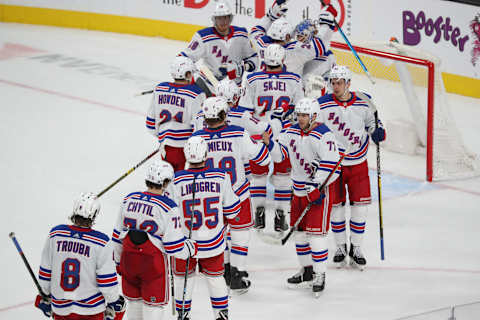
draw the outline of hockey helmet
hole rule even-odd
[[[223,80],[219,81],[216,87],[216,96],[221,97],[223,97],[229,103],[236,104],[241,95],[241,90],[238,86],[234,81],[227,78],[223,79]]]
[[[207,144],[205,140],[200,136],[191,136],[187,141],[184,146],[184,152],[187,162],[192,163],[200,163],[206,160],[207,156]]]
[[[83,218],[91,220],[93,222],[100,211],[100,203],[97,199],[97,196],[91,192],[81,193],[78,197],[74,202],[73,211],[69,219],[73,219],[75,216],[79,216]]]
[[[309,98],[301,98],[303,99],[299,100],[295,106],[295,114],[308,114],[311,122],[313,120],[313,116],[317,114],[317,118],[320,112],[320,108],[318,103],[315,99]]]
[[[229,108],[227,101],[224,97],[209,97],[203,102],[202,109],[205,119],[220,119],[219,115],[223,110],[226,114],[228,112]]]
[[[274,40],[281,41],[286,41],[287,39],[287,35],[291,35],[293,29],[291,25],[286,19],[282,17],[274,21],[270,27],[267,32],[267,36],[268,36]]]
[[[156,160],[151,163],[147,170],[147,172],[145,180],[158,185],[163,185],[168,182],[172,181],[174,176],[174,172],[173,168],[170,163],[162,160]]]
[[[228,3],[221,1],[217,1],[219,2],[216,2],[215,8],[212,15],[212,21],[215,26],[216,21],[215,20],[216,17],[230,16],[230,23],[232,23],[233,19],[233,12],[231,8],[228,4]]]
[[[264,54],[264,61],[267,66],[270,66],[274,67],[283,65],[286,53],[285,48],[278,44],[271,44],[265,49]]]
[[[192,74],[192,76],[195,68],[194,64],[191,59],[188,58],[183,56],[177,56],[173,61],[171,64],[170,69],[171,76],[175,79],[186,79],[186,75],[188,71]]]
[[[344,79],[346,83],[350,81],[351,79],[351,72],[348,68],[347,66],[339,65],[335,65],[331,70],[329,76],[329,81],[331,81],[333,79]]]

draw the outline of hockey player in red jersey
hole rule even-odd
[[[173,179],[173,169],[169,163],[161,160],[156,160],[148,167],[145,181],[148,191],[135,192],[128,194],[124,199],[113,232],[114,258],[122,278],[122,286],[123,292],[128,301],[127,319],[160,320],[164,318],[165,308],[169,301],[168,260],[167,254],[180,258],[187,258],[195,255],[197,251],[197,244],[193,241],[185,238],[180,225],[181,212],[173,200],[164,195],[166,188]]]
[[[197,113],[200,111],[201,105],[206,97],[200,88],[196,85],[191,83],[194,70],[193,62],[189,59],[184,57],[176,57],[172,63],[170,73],[175,82],[162,82],[155,87],[149,110],[147,111],[146,124],[148,131],[158,139],[163,159],[170,163],[176,171],[184,169],[185,161],[183,150],[183,146],[185,142],[192,134],[192,122]]]
[[[343,153],[348,147],[349,151],[342,162],[341,175],[334,185],[336,195],[332,212],[332,229],[337,246],[334,258],[334,263],[341,267],[346,265],[347,245],[345,207],[347,202],[346,193],[348,189],[350,208],[350,248],[348,252],[351,264],[363,270],[366,264],[366,259],[361,249],[365,229],[368,206],[371,202],[370,186],[367,159],[367,154],[370,138],[377,144],[385,139],[386,135],[382,123],[378,120],[376,125],[375,116],[368,103],[355,92],[350,91],[351,75],[350,70],[345,66],[336,65],[330,72],[330,82],[333,92],[318,99],[321,111],[321,119],[335,135]],[[367,94],[361,94],[364,98],[371,99]]]
[[[287,280],[289,286],[312,286],[313,293],[317,296],[325,289],[326,262],[328,257],[328,250],[327,235],[329,230],[330,218],[334,192],[331,186],[338,176],[338,169],[330,178],[325,189],[320,192],[318,188],[324,182],[339,160],[339,154],[336,144],[335,135],[323,124],[317,122],[320,111],[316,101],[309,98],[303,98],[295,105],[295,113],[299,123],[294,125],[281,134],[271,153],[275,161],[280,161],[288,157],[292,166],[291,178],[293,183],[293,197],[291,203],[291,227],[295,224],[309,203],[314,203],[301,221],[295,234],[296,251],[302,270]]]
[[[121,319],[125,310],[125,300],[119,293],[117,275],[112,257],[113,252],[108,236],[91,228],[100,210],[100,204],[93,193],[82,193],[74,204],[73,212],[70,218],[72,225],[59,225],[51,229],[43,249],[39,274],[39,282],[48,299],[37,296],[35,306],[41,309],[46,316],[51,317],[53,311],[53,318],[57,320],[81,320],[86,319],[101,320],[106,319],[110,320]]]
[[[198,254],[195,259],[188,260],[188,272],[187,285],[184,290],[187,261],[183,259],[175,259],[174,268],[176,292],[175,293],[176,307],[179,314],[178,319],[183,320],[190,319],[189,315],[195,279],[195,271],[198,263],[199,270],[207,280],[212,308],[214,312],[214,320],[228,320],[228,290],[223,276],[224,270],[224,257],[226,225],[225,221],[234,219],[240,211],[241,205],[238,197],[232,188],[232,182],[228,173],[221,169],[212,168],[207,165],[208,147],[206,142],[201,136],[192,136],[185,145],[185,154],[188,164],[188,168],[175,174],[174,183],[174,193],[183,211],[183,216],[180,222],[184,233],[193,239],[198,243]]]

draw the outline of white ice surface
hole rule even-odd
[[[56,224],[66,223],[71,210],[73,198],[82,191],[100,191],[155,149],[156,141],[146,132],[144,114],[148,108],[149,96],[133,97],[134,93],[150,88],[157,82],[169,80],[169,62],[187,43],[161,39],[78,30],[0,23],[0,169],[2,217],[0,228],[2,288],[0,292],[0,319],[42,319],[43,315],[31,305],[36,289],[8,236],[14,230],[35,272],[38,267],[41,250],[49,229]],[[478,241],[480,190],[480,178],[433,184],[424,183],[425,161],[423,157],[400,156],[394,153],[382,152],[384,202],[383,207],[386,260],[380,261],[377,201],[371,206],[368,214],[365,250],[369,265],[365,271],[328,269],[326,292],[318,299],[313,299],[309,291],[287,289],[284,281],[298,269],[293,241],[283,247],[274,247],[264,244],[255,235],[249,249],[248,268],[253,285],[247,294],[230,299],[230,319],[390,319],[438,308],[480,300],[480,252]],[[464,140],[472,151],[480,152],[480,100],[448,95]],[[102,197],[102,214],[97,218],[96,228],[110,235],[122,196],[129,192],[143,188],[143,166]],[[213,319],[205,281],[199,279],[193,299],[192,319]],[[370,166],[375,167],[375,153],[372,148],[369,159]],[[459,319],[480,319],[480,312],[477,307],[477,313]],[[331,238],[330,255],[335,251]],[[48,54],[52,60],[38,59]],[[174,319],[169,310],[166,319]],[[375,96],[389,93],[371,92]]]

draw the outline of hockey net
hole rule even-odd
[[[432,55],[393,42],[379,43],[365,43],[354,47],[368,70],[375,81],[374,85],[369,81],[363,70],[346,44],[333,41],[331,45],[339,65],[347,65],[353,72],[352,87],[370,93],[377,106],[379,115],[387,129],[387,140],[383,145],[386,149],[407,154],[424,154],[426,158],[426,181],[434,181],[466,178],[480,175],[480,161],[478,156],[467,150],[451,113],[440,70],[440,60]]]

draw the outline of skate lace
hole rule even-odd
[[[353,256],[359,258],[364,258],[364,256],[359,246],[354,246],[353,249]]]
[[[324,283],[325,279],[325,273],[321,272],[323,273],[315,273],[314,276],[313,283],[316,285],[322,285],[320,284]]]
[[[346,253],[345,248],[342,244],[342,246],[338,246],[336,252],[335,251],[335,256],[340,255],[346,256],[347,252]]]

